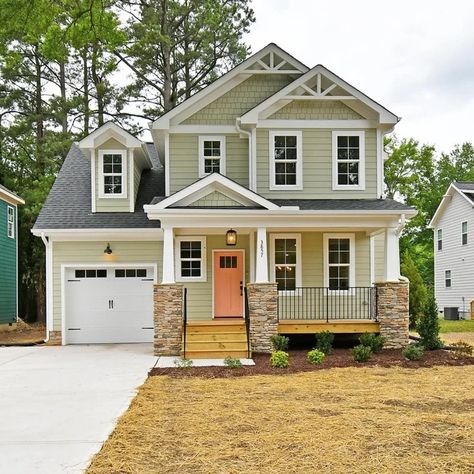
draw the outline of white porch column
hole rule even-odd
[[[398,281],[400,276],[400,268],[399,245],[399,237],[398,232],[396,228],[386,228],[385,233],[385,281]]]
[[[269,283],[268,261],[267,244],[267,235],[266,228],[258,228],[257,231],[256,254],[256,264],[255,279],[255,283]]]
[[[175,284],[174,258],[174,232],[173,228],[163,228],[163,257],[162,280],[162,284]]]

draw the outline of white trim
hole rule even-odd
[[[21,198],[8,190],[2,187],[1,189],[0,187],[0,199],[2,199],[9,203],[14,205],[21,204],[25,204],[25,201]]]
[[[370,235],[369,238],[369,247],[370,269],[370,283],[372,286],[375,282],[375,235]]]
[[[219,174],[226,175],[226,137],[222,135],[200,135],[198,138],[199,145],[198,150],[199,155],[198,158],[198,174],[199,178],[205,177],[211,174],[205,172],[205,159],[207,158],[204,155],[204,142],[209,141],[215,141],[220,143],[219,170]],[[211,157],[207,157],[208,158],[213,158]]]
[[[116,229],[32,229],[32,234],[39,237],[43,234],[57,241],[90,241],[97,240],[118,241],[126,239],[132,241],[159,241],[163,240],[163,230],[160,228],[134,228],[122,229],[118,228]]]
[[[302,248],[301,233],[270,233],[270,281],[274,282],[276,281],[275,268],[276,265],[275,260],[275,239],[296,239],[296,253],[295,276],[295,286],[297,288],[302,286]],[[279,296],[293,296],[297,295],[297,291],[289,290],[278,291]]]
[[[245,280],[245,249],[224,248],[222,249],[212,249],[212,261],[211,265],[212,283],[212,319],[216,318],[215,313],[215,270],[215,252],[224,252],[233,253],[238,252],[242,253],[242,286],[244,289],[246,285]],[[242,318],[246,317],[245,316],[245,300],[244,293],[242,290]]]
[[[15,284],[16,290],[16,320],[18,323],[19,311],[19,257],[18,251],[19,243],[19,239],[17,238],[15,242],[16,260],[16,280]],[[16,235],[18,235],[18,208],[15,204],[15,218],[16,216],[15,223]]]
[[[458,188],[452,183],[449,187],[439,205],[428,226],[428,228],[434,229],[445,207],[453,196],[453,190],[457,191],[469,204],[474,209],[474,204],[464,193],[470,191],[464,191]]]
[[[141,148],[143,143],[124,129],[112,122],[108,122],[103,125],[77,143],[78,147],[81,149],[91,149],[96,148],[112,137],[128,148]]]
[[[255,250],[255,232],[252,230],[249,234],[249,271],[250,273],[249,278],[251,283],[255,283],[255,261],[256,257]]]
[[[207,241],[206,236],[186,236],[180,235],[175,237],[174,247],[175,259],[175,278],[176,282],[207,282]],[[181,276],[181,266],[180,247],[180,243],[184,241],[185,242],[194,242],[199,241],[201,244],[201,277],[185,277]]]
[[[269,190],[303,190],[303,157],[302,132],[293,130],[287,131],[284,130],[280,131],[269,130]],[[275,181],[275,166],[274,143],[275,136],[292,136],[296,137],[297,143],[296,150],[297,148],[296,169],[296,185],[278,185]]]
[[[349,255],[349,287],[356,287],[356,273],[355,250],[355,233],[323,233],[323,262],[324,286],[329,288],[329,262],[328,255],[329,247],[328,245],[329,239],[349,239],[350,244]],[[340,294],[347,294],[349,290],[330,290],[329,293]]]
[[[47,331],[48,336],[50,331],[54,330],[54,319],[53,310],[54,306],[53,301],[54,296],[53,289],[53,242],[50,238],[45,246],[46,248],[46,315],[46,320]]]
[[[96,178],[96,166],[97,162],[96,157],[96,152],[95,148],[90,150],[91,156],[91,209],[92,213],[96,213],[96,202],[97,186],[98,184]]]
[[[384,193],[384,161],[383,156],[384,148],[383,150],[384,144],[383,135],[381,130],[377,128],[376,133],[376,180],[377,178],[376,188],[377,198],[382,198]]]
[[[258,192],[257,168],[257,132],[256,128],[252,128],[251,135],[251,141],[252,141],[251,145],[250,166],[250,174],[249,179],[250,189],[256,193]]]
[[[165,146],[164,144],[165,164],[165,196],[169,196],[171,194],[170,191],[170,185],[171,187],[170,178],[170,138],[169,133],[165,133],[164,140]]]
[[[377,126],[377,122],[372,120],[307,120],[293,119],[289,120],[283,119],[260,119],[256,125],[257,128],[284,128],[309,129],[320,128],[356,129],[373,128]]]
[[[15,239],[16,237],[16,217],[17,219],[16,207],[12,205],[7,205],[7,237],[11,239]],[[10,211],[11,210],[12,219],[10,222]],[[11,223],[11,234],[9,228]]]
[[[66,330],[66,287],[65,283],[66,277],[66,269],[71,268],[116,268],[145,267],[153,268],[154,275],[153,278],[154,284],[157,284],[157,263],[138,262],[140,263],[92,263],[88,264],[84,263],[69,263],[61,264],[60,270],[61,274],[61,293],[60,297],[61,301],[61,331],[62,345],[67,345]],[[52,325],[50,330],[54,330]]]
[[[128,167],[127,151],[123,149],[113,149],[109,150],[99,150],[99,199],[127,199],[128,181],[127,165]],[[104,193],[104,180],[103,161],[104,155],[120,155],[122,160],[121,168],[122,170],[121,176],[122,180],[122,191],[120,194]],[[114,175],[119,175],[118,173],[114,173]]]
[[[134,157],[134,150],[132,149],[128,151],[129,167],[128,173],[129,175],[129,185],[130,189],[129,196],[129,208],[130,212],[134,212],[135,204],[135,181],[134,164],[135,166]]]
[[[338,130],[332,130],[332,190],[354,191],[357,190],[365,190],[365,131],[356,131],[348,130],[344,131]],[[338,184],[338,159],[337,155],[338,147],[337,142],[339,136],[354,136],[359,137],[359,185],[342,185]],[[343,160],[347,162],[351,160]]]

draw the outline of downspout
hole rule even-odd
[[[48,342],[50,337],[49,324],[49,317],[47,309],[48,307],[48,281],[46,281],[46,336],[44,340],[44,344]],[[48,278],[48,259],[49,241],[47,237],[45,236],[44,232],[41,232],[40,236],[45,246],[46,254],[46,278]]]
[[[252,144],[252,137],[251,132],[245,130],[241,128],[240,124],[241,122],[239,118],[236,118],[236,122],[235,124],[236,128],[239,133],[244,135],[247,136],[248,140],[248,146],[249,168],[249,188],[254,191],[255,189],[255,185],[253,181],[253,167]]]

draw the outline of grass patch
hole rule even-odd
[[[474,320],[461,320],[455,321],[440,319],[440,333],[449,333],[454,332],[458,333],[467,332],[474,332]]]
[[[423,369],[346,368],[279,376],[261,376],[221,379],[150,377],[140,389],[137,396],[100,452],[94,458],[87,472],[93,474],[116,472],[131,473],[171,472],[188,473],[280,473],[293,474],[305,472],[434,473],[472,472],[474,468],[474,365]]]

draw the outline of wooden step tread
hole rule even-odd
[[[235,319],[219,319],[209,320],[189,321],[188,319],[187,325],[188,327],[199,326],[241,326],[241,325],[245,326],[245,319],[237,318]]]
[[[186,350],[186,359],[201,359],[205,358],[214,359],[222,359],[227,357],[238,358],[247,358],[248,354],[246,350],[245,351],[235,350],[217,350],[195,351],[190,351]]]

